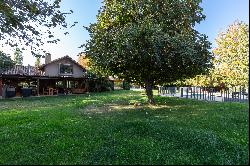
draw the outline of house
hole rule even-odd
[[[45,64],[38,68],[31,66],[22,66],[18,65],[0,74],[0,96],[7,97],[19,96],[24,95],[26,90],[30,91],[31,95],[53,95],[57,94],[80,93],[84,93],[88,91],[88,78],[86,78],[86,69],[80,65],[74,60],[70,57],[66,56],[56,59],[52,61],[50,55],[45,57]]]

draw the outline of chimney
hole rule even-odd
[[[51,62],[51,54],[50,53],[46,53],[45,58],[45,64],[47,64]]]

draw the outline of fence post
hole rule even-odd
[[[203,99],[204,101],[204,87],[202,87]]]
[[[243,87],[243,93],[244,91],[243,96],[243,102],[244,100],[245,96],[244,98],[245,95],[245,92],[246,90],[244,86]]]
[[[186,91],[187,93],[186,98],[188,98],[188,95],[189,91],[188,93],[189,90],[187,86]]]
[[[241,94],[242,89],[240,85],[239,90],[239,102],[241,102],[241,96],[242,92]]]
[[[192,90],[192,86],[191,89],[191,99],[192,97],[192,92],[193,94]]]
[[[225,89],[225,98],[227,102],[228,100],[227,95],[228,91],[229,90]]]
[[[212,96],[212,100],[215,101],[215,95],[214,92],[215,94],[215,89],[213,87]]]
[[[181,86],[181,97],[183,97],[183,88]]]
[[[194,99],[196,99],[196,86],[194,86]]]
[[[201,100],[201,87],[199,87],[200,97]]]
[[[207,100],[207,88],[205,86],[205,93],[204,91],[205,95],[205,100]]]
[[[224,94],[225,100],[228,101],[227,96],[227,89],[225,89]]]
[[[208,100],[211,100],[210,88],[208,88]]]

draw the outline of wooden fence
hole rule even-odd
[[[158,89],[158,94],[164,96],[173,96],[183,98],[190,98],[200,100],[218,101],[227,102],[248,102],[249,98],[249,89],[250,88],[241,86],[235,87],[230,87],[223,89],[219,89],[215,87],[199,87],[195,86],[191,87],[174,87],[160,86]]]

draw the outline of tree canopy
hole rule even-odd
[[[35,63],[35,67],[39,67],[41,64],[41,57],[36,57]]]
[[[213,62],[215,67],[212,71],[218,81],[227,85],[247,85],[249,77],[249,27],[245,22],[236,21],[227,27],[225,32],[219,33],[216,39],[217,47],[213,51],[215,58]]]
[[[5,70],[13,66],[14,65],[14,61],[12,61],[12,60],[9,55],[8,57],[4,52],[0,51],[0,74]]]
[[[16,65],[23,65],[23,56],[22,51],[18,48],[17,47],[14,53],[14,56],[13,61],[14,61]]]
[[[36,56],[40,56],[41,52],[46,52],[46,50],[42,50],[41,47],[46,41],[49,43],[56,43],[61,39],[56,39],[50,29],[59,25],[66,28],[68,24],[65,22],[65,18],[66,14],[72,13],[74,11],[70,11],[70,13],[64,13],[60,11],[60,4],[61,0],[53,0],[52,4],[47,1],[43,0],[14,0],[16,1],[10,0],[0,0],[0,40],[13,47],[20,46],[21,43],[24,43],[25,46],[31,46],[31,53]],[[46,27],[45,30],[38,27]]]
[[[78,59],[78,63],[83,67],[88,70],[89,68],[89,59],[85,57],[87,56],[83,53],[81,53],[77,56],[79,56]]]
[[[89,32],[91,38],[87,42],[85,46],[85,52],[95,70],[107,75],[115,75],[127,81],[137,83],[145,87],[149,103],[154,103],[152,88],[155,85],[170,82],[189,77],[193,77],[198,74],[205,73],[206,69],[210,67],[210,63],[211,55],[208,50],[211,44],[207,41],[207,36],[198,32],[194,29],[195,23],[200,23],[205,17],[200,6],[200,0],[126,0],[122,1],[114,0],[104,0],[103,5],[97,16],[97,23],[92,24],[86,28]]]

